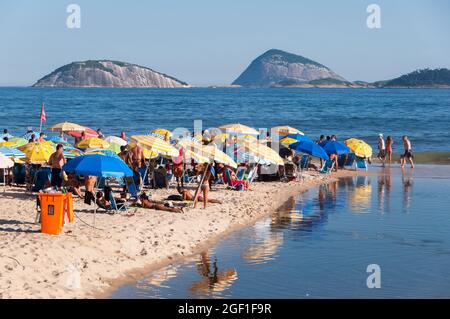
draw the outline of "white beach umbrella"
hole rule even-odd
[[[104,139],[104,140],[109,143],[118,144],[116,145],[124,146],[128,144],[128,142],[121,138],[116,136],[109,136]]]
[[[0,169],[6,169],[10,168],[14,166],[14,162],[11,159],[0,153]]]

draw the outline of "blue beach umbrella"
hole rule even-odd
[[[314,142],[307,136],[302,134],[296,133],[294,134],[290,134],[280,139],[281,144],[282,143],[286,143],[291,144],[297,142]]]
[[[46,140],[50,141],[57,144],[60,143],[64,144],[68,144],[68,141],[65,139],[58,136],[50,136],[52,137],[47,137]]]
[[[25,154],[21,151],[13,147],[9,147],[3,146],[4,147],[0,147],[0,153],[8,157],[14,157],[21,158],[25,157]]]
[[[326,160],[330,159],[326,152],[322,147],[317,144],[313,142],[309,142],[305,141],[307,142],[297,142],[289,145],[289,149],[290,148],[296,151],[305,153],[310,155],[313,156]]]
[[[108,156],[121,159],[120,158],[116,153],[111,150],[107,149],[90,149],[85,153],[86,155],[95,154],[106,156]]]
[[[336,155],[346,154],[351,152],[349,148],[344,144],[340,142],[336,141],[327,141],[327,142],[323,147],[327,154],[338,154]]]
[[[77,157],[73,159],[63,166],[63,171],[79,175],[85,175],[101,177],[108,177],[119,178],[133,176],[133,172],[131,170],[121,159],[113,157],[101,155],[85,155]]]

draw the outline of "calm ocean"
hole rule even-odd
[[[268,128],[278,125],[288,125],[298,128],[315,139],[321,134],[335,134],[341,139],[352,137],[362,138],[375,146],[378,133],[394,136],[394,151],[400,152],[402,148],[400,137],[404,134],[410,135],[415,150],[420,152],[427,151],[440,152],[450,151],[450,90],[440,89],[258,89],[195,88],[191,89],[71,89],[49,88],[0,88],[0,128],[8,128],[13,135],[23,135],[27,126],[31,126],[37,130],[39,126],[39,115],[41,103],[45,103],[48,126],[63,121],[75,122],[95,129],[100,128],[107,134],[118,135],[122,129],[129,134],[144,134],[157,127],[164,127],[170,129],[181,127],[192,129],[194,119],[203,120],[203,128],[214,127],[224,124],[238,122],[259,128]]]

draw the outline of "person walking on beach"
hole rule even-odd
[[[414,168],[413,158],[412,147],[411,143],[409,139],[405,134],[402,139],[403,139],[404,148],[405,152],[404,153],[401,157],[400,162],[401,160],[401,167],[404,167],[404,165],[406,161],[407,158],[410,163],[412,169],[413,168]]]
[[[50,157],[48,163],[50,165],[51,169],[51,186],[54,187],[61,188],[63,182],[62,173],[62,168],[64,164],[66,164],[67,161],[63,153],[63,146],[62,144],[58,144],[56,148],[56,150]]]
[[[392,136],[389,135],[386,140],[386,154],[388,161],[389,165],[390,165],[392,161],[393,151],[393,145],[394,141],[392,137]]]
[[[377,157],[381,162],[383,167],[385,164],[386,152],[386,148],[384,139],[383,134],[380,133],[379,135],[378,142],[378,149],[379,151]]]

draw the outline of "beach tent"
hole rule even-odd
[[[316,157],[326,160],[330,159],[329,158],[329,157],[325,150],[319,145],[313,142],[309,142],[305,141],[307,142],[297,142],[289,145],[289,148],[299,152],[302,152],[310,155]]]
[[[90,155],[85,155],[77,157],[64,165],[62,169],[68,173],[87,176],[105,177],[119,178],[130,177],[134,176],[132,170],[119,158],[95,154]],[[97,209],[97,205],[95,205],[94,216],[94,227],[95,225],[95,217]],[[98,187],[99,178],[96,187],[97,190]]]

